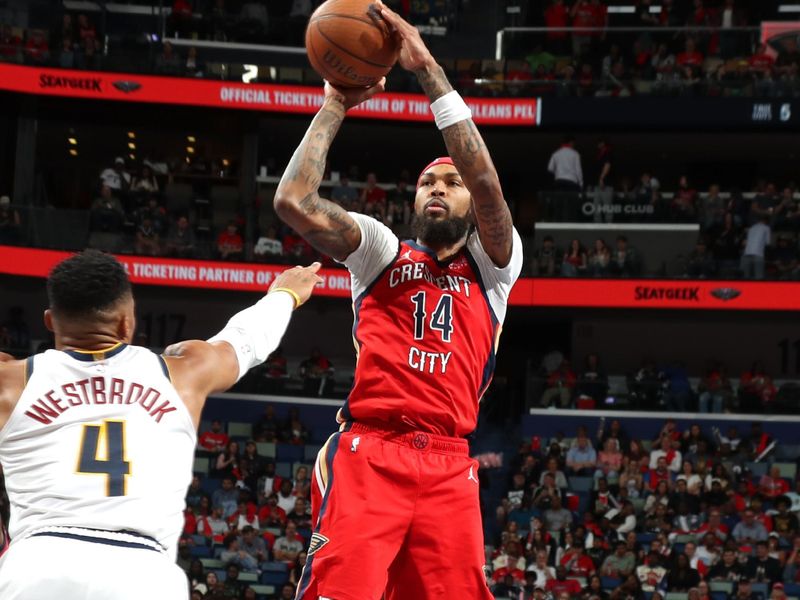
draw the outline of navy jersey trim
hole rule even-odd
[[[161,552],[158,548],[143,543],[139,543],[77,534],[65,532],[41,532],[32,534],[30,537],[41,537],[45,536],[63,538],[92,543],[128,548],[149,550],[155,552]],[[163,548],[158,542],[147,536],[136,534],[137,537],[141,537],[155,543],[159,548]]]
[[[64,350],[64,352],[73,358],[85,362],[92,362],[105,360],[117,355],[127,348],[127,344],[123,343],[120,343],[106,350],[94,351]]]
[[[403,242],[415,250],[422,252],[429,256],[440,268],[444,268],[460,256],[462,250],[466,251],[466,245],[464,246],[451,256],[442,261],[438,257],[436,253],[431,249],[410,239]]]
[[[162,355],[156,355],[160,364],[162,370],[164,375],[168,381],[172,382],[170,372],[167,363]]]
[[[335,433],[332,437],[325,457],[328,476],[328,481],[324,496],[321,503],[318,519],[314,526],[313,533],[323,535],[320,531],[323,518],[327,508],[334,482],[334,473],[333,464],[336,453],[338,449],[341,433]],[[316,553],[312,553],[307,556],[307,562],[303,569],[301,579],[298,585],[298,589],[296,600],[302,600],[311,583],[313,564]]]
[[[27,384],[30,380],[34,371],[34,356],[31,356],[26,359],[25,364],[25,384]]]

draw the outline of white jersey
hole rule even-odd
[[[145,348],[121,344],[102,353],[50,350],[26,360],[26,386],[5,427],[0,432],[0,462],[3,466],[11,509],[9,534],[13,543],[39,532],[73,528],[131,532],[152,538],[174,557],[182,528],[185,492],[191,480],[196,433],[190,414],[171,383],[164,359]]]

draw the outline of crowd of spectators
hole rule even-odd
[[[622,404],[634,409],[661,410],[672,412],[729,413],[766,413],[797,412],[800,408],[798,401],[797,386],[794,382],[777,382],[767,371],[763,363],[757,360],[736,379],[732,377],[726,365],[714,360],[699,378],[691,377],[685,365],[680,361],[659,365],[646,357],[639,366],[625,374],[624,381],[610,382],[609,375],[597,354],[588,354],[579,370],[561,352],[553,351],[543,358],[531,392],[531,405],[541,407],[593,409],[610,405],[617,408]]]
[[[257,582],[267,582],[277,589],[274,598],[291,600],[303,566],[311,533],[311,488],[310,465],[296,464],[290,476],[277,474],[274,444],[302,449],[309,441],[309,431],[301,421],[297,409],[290,409],[285,419],[277,418],[273,405],[267,405],[261,418],[253,424],[248,437],[229,436],[220,420],[214,420],[199,436],[196,456],[209,462],[208,474],[196,474],[187,492],[184,530],[179,545],[178,564],[185,569],[191,583],[193,597],[208,599],[254,599],[256,590],[263,597]],[[271,456],[261,456],[258,451],[265,444],[273,449]],[[214,559],[210,567],[205,567],[200,558]]]
[[[796,96],[800,89],[800,53],[794,38],[781,39],[771,47],[758,43],[758,15],[748,15],[759,6],[737,0],[681,2],[677,0],[663,0],[657,13],[651,10],[656,3],[646,0],[637,3],[635,15],[619,14],[609,15],[606,3],[599,0],[551,0],[537,13],[536,4],[529,6],[528,24],[546,29],[546,33],[509,35],[509,55],[517,59],[501,64],[475,65],[472,80],[490,78],[506,85],[495,85],[494,93],[505,93],[509,90],[526,95],[628,96],[644,93],[671,95],[754,95],[775,97]],[[634,32],[614,31],[614,27],[636,28]],[[482,89],[492,91],[491,85]]]
[[[487,543],[493,545],[491,579],[496,597],[519,599],[664,599],[668,593],[684,593],[689,600],[732,599],[782,599],[800,594],[800,527],[797,514],[800,509],[800,480],[796,480],[796,457],[784,464],[765,457],[776,450],[775,441],[755,422],[747,436],[732,427],[724,436],[716,430],[712,438],[696,424],[681,432],[673,420],[667,420],[654,440],[641,440],[616,419],[607,425],[603,419],[596,433],[578,426],[573,439],[558,431],[549,441],[538,436],[523,442],[512,462],[507,492],[492,518],[487,519]]]

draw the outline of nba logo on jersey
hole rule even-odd
[[[356,436],[352,441],[351,446],[351,452],[355,453],[356,451],[357,453],[358,446],[360,442],[360,436]]]

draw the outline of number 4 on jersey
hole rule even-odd
[[[453,329],[452,320],[452,295],[443,293],[430,319],[429,328],[440,332],[443,341],[449,343]],[[414,306],[414,340],[420,340],[424,338],[425,321],[427,316],[426,307],[426,292],[421,291],[410,298]]]
[[[124,496],[126,492],[126,476],[130,475],[130,464],[125,458],[125,423],[121,421],[105,421],[100,425],[84,425],[77,469],[78,473],[107,475],[107,496]],[[105,459],[98,459],[101,433],[104,433],[105,449]]]

